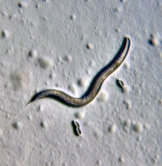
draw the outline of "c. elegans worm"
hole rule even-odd
[[[49,97],[58,100],[67,105],[75,107],[80,107],[85,105],[89,103],[95,98],[99,91],[105,79],[119,67],[122,63],[126,57],[130,48],[131,42],[130,38],[125,36],[122,44],[118,52],[112,61],[106,66],[95,76],[90,85],[87,91],[83,96],[79,98],[75,98],[59,90],[51,89],[42,91],[34,95],[29,102],[29,103],[37,100],[42,98]]]

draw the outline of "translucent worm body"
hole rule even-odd
[[[51,89],[42,91],[34,95],[29,102],[29,103],[37,100],[42,98],[49,97],[58,100],[67,105],[75,107],[80,107],[85,105],[89,103],[95,98],[99,91],[105,79],[119,67],[122,63],[126,57],[130,48],[131,42],[130,38],[125,36],[122,44],[118,52],[112,61],[106,66],[95,76],[90,85],[87,91],[83,96],[79,98],[75,98],[59,90]]]

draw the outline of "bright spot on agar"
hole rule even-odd
[[[43,69],[47,69],[47,68],[52,66],[52,61],[47,58],[42,58],[42,57],[38,59],[38,62],[41,68],[42,67]]]
[[[125,86],[123,89],[123,93],[128,94],[130,91],[131,90],[129,86]]]
[[[99,95],[97,99],[97,100],[101,102],[105,102],[108,98],[108,94],[106,92],[102,91]]]

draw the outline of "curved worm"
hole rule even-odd
[[[61,91],[53,89],[45,90],[38,93],[33,96],[29,102],[29,103],[37,100],[42,98],[49,97],[58,100],[67,105],[75,107],[80,107],[85,105],[89,103],[95,98],[99,91],[105,79],[119,67],[122,63],[126,57],[130,48],[131,42],[130,38],[125,36],[122,44],[119,50],[114,59],[97,74],[92,81],[87,91],[83,96],[79,98],[75,98]]]

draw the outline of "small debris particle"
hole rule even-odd
[[[124,93],[128,94],[130,91],[130,87],[125,85],[125,84],[122,80],[118,79],[116,81],[117,86],[120,88],[122,93]]]
[[[32,49],[34,50],[29,51],[29,56],[35,58],[38,56],[38,53],[36,49]]]
[[[139,142],[142,141],[142,137],[139,136],[135,139]]]
[[[108,94],[106,92],[102,91],[99,95],[97,99],[98,101],[103,102],[107,100],[108,98]]]
[[[9,38],[10,36],[10,32],[7,30],[3,30],[1,34],[2,37],[5,38]]]
[[[121,12],[121,8],[116,7],[115,9],[114,7],[114,12],[117,12],[115,13],[120,12]]]
[[[117,79],[116,81],[116,85],[117,84],[119,88],[123,89],[124,87],[124,82],[121,80]]]
[[[103,136],[103,132],[100,130],[95,130],[93,133],[95,137],[95,139],[98,139],[102,137]]]
[[[138,122],[139,123],[132,123],[132,128],[135,132],[139,133],[143,131],[143,125],[142,124]]]
[[[87,85],[87,81],[83,79],[79,79],[77,82],[78,86],[82,87],[86,87]]]
[[[72,125],[74,133],[76,136],[80,136],[82,134],[81,131],[79,123],[76,121],[72,121]]]
[[[124,126],[129,127],[131,126],[131,120],[127,119],[129,120],[127,120],[124,122]]]
[[[120,163],[124,162],[124,158],[120,156],[118,160],[120,161],[118,162],[122,162]]]
[[[63,60],[68,63],[72,61],[72,58],[71,57],[67,55],[67,56],[64,57]]]
[[[121,31],[118,27],[117,29],[116,27],[115,32],[119,33]]]
[[[131,68],[130,67],[130,64],[126,62],[124,64],[124,68],[127,69]]]
[[[151,34],[150,37],[149,41],[148,41],[150,45],[155,46],[159,45],[158,39],[157,39],[155,35]]]
[[[76,118],[81,119],[85,117],[85,111],[79,111],[81,112],[77,112],[75,115]]]
[[[162,105],[162,99],[159,100],[160,105]]]
[[[23,123],[18,121],[18,122],[13,123],[12,126],[16,129],[22,129],[23,125]]]
[[[126,0],[119,0],[122,2],[126,2]]]
[[[6,118],[9,119],[11,116],[8,114],[6,114]]]
[[[41,120],[40,125],[42,128],[47,128],[48,127],[48,123],[46,121],[42,121]]]
[[[86,72],[89,76],[91,74],[91,70],[89,69],[87,69]]]
[[[151,128],[150,124],[147,123],[146,122],[143,126],[145,130],[149,130]]]
[[[127,119],[124,123],[124,126],[123,127],[125,132],[128,133],[130,132],[131,122],[132,121],[128,119],[128,121]]]
[[[158,163],[158,162],[160,158],[159,154],[158,156],[157,154],[153,160],[153,163],[156,163],[154,164]]]
[[[23,1],[18,3],[18,7],[23,8],[27,8],[29,6],[28,3],[29,2]]]
[[[87,50],[88,48],[89,50],[94,48],[94,47],[91,43],[87,43],[86,46]]]
[[[31,120],[33,119],[32,116],[32,115],[28,115],[27,117],[30,121]]]
[[[60,166],[68,166],[68,164],[66,163],[64,163]]]
[[[100,160],[99,160],[95,163],[99,166],[102,165],[102,161]]]
[[[76,20],[76,15],[73,14],[69,17],[73,20]]]
[[[117,126],[114,124],[110,126],[109,129],[110,134],[111,133],[115,133],[117,130]]]
[[[51,60],[47,58],[42,58],[42,57],[38,59],[38,62],[41,68],[42,66],[43,69],[47,69],[47,68],[52,66],[52,61]]]
[[[74,94],[76,93],[76,89],[74,85],[69,85],[68,88],[68,90]]]
[[[43,111],[44,107],[43,105],[39,105],[37,110],[40,112]]]
[[[95,67],[96,64],[95,61],[92,60],[89,64],[90,67]]]

